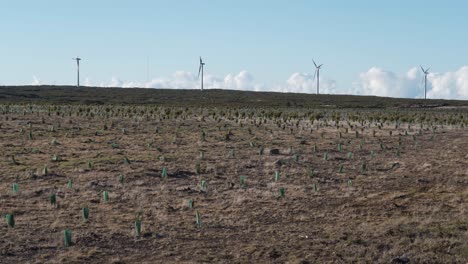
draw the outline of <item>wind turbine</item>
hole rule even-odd
[[[429,73],[429,71],[430,67],[426,69],[424,69],[420,64],[420,67],[422,71],[424,74],[424,91],[425,99],[427,99],[427,95],[426,97],[427,91],[427,76]]]
[[[79,67],[81,58],[77,57],[78,58],[73,58],[71,59],[76,60],[77,64],[77,87],[81,86],[80,85],[80,78]]]
[[[203,61],[201,57],[200,58],[200,64],[199,69],[198,78],[200,78],[200,72],[201,74],[201,90],[203,91],[204,86],[203,85],[203,75],[204,71],[203,73],[205,63]]]
[[[319,80],[320,70],[323,65],[324,64],[317,65],[315,61],[313,60],[312,60],[316,68],[314,76],[314,79],[317,78],[317,94],[319,94]]]

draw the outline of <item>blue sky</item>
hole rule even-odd
[[[375,94],[401,97],[421,97],[420,72],[410,72],[420,64],[431,66],[430,87],[433,97],[448,98],[468,97],[468,67],[466,46],[468,42],[468,3],[464,1],[312,1],[276,1],[272,0],[210,1],[153,1],[92,0],[71,1],[59,0],[29,1],[16,0],[1,2],[0,17],[0,84],[31,84],[36,77],[35,83],[50,84],[75,84],[75,69],[72,57],[79,56],[83,58],[81,71],[82,83],[106,86],[136,86],[155,87],[170,85],[174,88],[195,88],[199,54],[206,60],[207,84],[224,88],[309,92],[314,92],[312,57],[325,65],[322,71],[324,91],[331,93]],[[415,92],[394,93],[391,85],[397,85],[401,91],[414,88]],[[146,71],[149,59],[149,79]]]

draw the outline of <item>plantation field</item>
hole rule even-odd
[[[210,106],[124,105],[46,104],[0,104],[0,263],[7,263],[363,263],[468,263],[468,110],[464,108],[413,110],[404,108],[364,110],[348,109],[317,109],[294,106],[287,107]],[[64,230],[72,231],[70,245],[64,246]],[[6,215],[14,216],[14,227],[7,226]],[[89,209],[89,218],[83,219],[83,208]],[[141,223],[141,232],[137,232],[135,222]]]

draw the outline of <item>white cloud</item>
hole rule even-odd
[[[463,66],[458,70],[454,72],[438,73],[431,74],[427,77],[431,84],[431,88],[428,94],[428,98],[436,98],[459,99],[468,99],[468,66]]]
[[[317,81],[312,74],[304,73],[295,73],[290,76],[286,82],[287,85],[285,87],[284,92],[289,92],[310,93],[317,93]],[[321,94],[329,94],[336,93],[336,81],[325,78],[320,78],[319,86]]]
[[[412,68],[404,75],[400,76],[390,71],[387,71],[377,67],[372,67],[366,72],[359,74],[359,81],[355,82],[350,92],[351,94],[383,96],[390,97],[407,97],[411,98],[424,96],[423,95],[418,87],[421,87],[420,80],[420,75],[417,68]]]
[[[244,70],[236,74],[227,74],[223,79],[212,75],[204,75],[204,89],[220,89],[239,90],[262,91],[288,92],[303,93],[316,93],[316,81],[312,74],[302,73],[294,73],[283,83],[279,83],[268,86],[261,82],[257,82],[252,74]],[[200,81],[197,75],[190,72],[181,71],[177,71],[169,78],[155,78],[148,82],[144,83],[123,81],[114,76],[109,83],[101,83],[97,86],[104,87],[119,87],[128,88],[133,87],[156,88],[183,89],[200,89]],[[321,93],[336,93],[336,81],[321,77],[320,82],[320,87]],[[94,85],[86,78],[85,85],[90,86]]]
[[[395,97],[420,98],[424,98],[424,87],[423,74],[419,68],[415,67],[411,69],[404,75],[399,75],[393,72],[384,70],[377,67],[372,67],[366,72],[360,74],[358,81],[353,84],[353,88],[348,92],[351,94],[371,95]],[[429,73],[427,83],[427,97],[436,99],[468,99],[468,66],[465,66],[454,72],[436,73]]]
[[[320,94],[341,94],[370,95],[409,98],[424,98],[424,90],[423,75],[419,67],[410,68],[405,74],[399,74],[376,67],[372,67],[367,71],[360,74],[357,81],[348,89],[337,87],[336,81],[324,77],[320,77]],[[283,92],[310,93],[316,93],[316,81],[313,74],[294,72],[285,82],[268,85],[257,81],[252,74],[245,70],[235,74],[228,74],[223,78],[207,74],[204,78],[204,89],[211,89],[215,88],[220,89]],[[428,74],[428,98],[459,99],[468,99],[468,66],[464,66],[455,72],[433,73]],[[155,78],[148,82],[140,82],[124,81],[114,76],[110,81],[97,85],[103,87],[119,87],[130,88],[134,87],[155,88],[190,89],[200,89],[200,80],[197,74],[184,71],[178,71],[168,78]],[[84,85],[91,86],[95,85],[87,78]],[[40,80],[34,76],[35,84],[41,84]]]

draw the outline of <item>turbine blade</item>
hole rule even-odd
[[[430,73],[429,72],[430,67],[426,69],[426,73]]]
[[[201,55],[200,57],[200,64],[204,63],[202,61]]]
[[[423,69],[422,65],[420,65],[421,70],[424,72],[425,72],[424,67]]]
[[[317,67],[318,67],[315,61],[313,60],[312,60],[316,68]]]
[[[322,64],[317,67],[320,68],[325,64]]]
[[[199,67],[198,78],[200,77],[200,74],[202,69],[202,65],[201,63]]]
[[[318,70],[317,69],[314,73],[313,81],[315,81],[315,80],[317,73]]]

